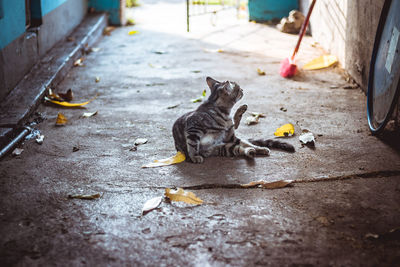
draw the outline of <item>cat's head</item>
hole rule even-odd
[[[206,80],[209,87],[211,91],[211,94],[208,100],[214,102],[216,106],[227,109],[231,109],[237,101],[238,102],[243,96],[243,91],[237,83],[229,81],[221,82],[217,81],[210,77],[207,77]]]

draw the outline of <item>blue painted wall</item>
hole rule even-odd
[[[42,16],[43,16],[47,14],[65,2],[67,1],[65,0],[41,0],[41,4]]]
[[[2,5],[3,12],[3,16],[0,20],[0,50],[6,46],[25,32],[25,1],[18,1],[0,0],[0,5]]]
[[[103,11],[108,12],[109,16],[109,20],[111,24],[118,25],[121,23],[120,18],[120,0],[89,0],[89,7],[93,7],[96,11]]]
[[[294,9],[298,9],[298,0],[278,0],[280,1],[274,0],[249,0],[248,4],[249,10],[249,19],[259,22],[263,22],[268,21],[274,19],[280,19],[285,16],[287,17],[290,11]]]
[[[0,9],[3,16],[0,16],[0,50],[2,49],[25,32],[25,1],[19,0],[15,1],[7,0],[0,0]],[[35,3],[38,8],[34,9],[32,13],[32,18],[37,18],[42,17],[50,12],[68,0],[32,0],[32,6],[35,7]],[[36,4],[40,3],[40,7]]]

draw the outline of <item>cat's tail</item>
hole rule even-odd
[[[249,139],[248,141],[253,144],[258,146],[271,148],[274,149],[280,149],[289,152],[295,152],[295,150],[294,146],[288,143],[287,143],[272,139]]]

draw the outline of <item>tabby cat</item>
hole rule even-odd
[[[243,91],[237,83],[228,81],[222,82],[217,81],[207,76],[206,80],[211,92],[209,98],[204,102],[194,111],[185,114],[176,120],[173,126],[173,135],[176,149],[186,155],[187,160],[196,163],[202,163],[204,158],[214,156],[244,156],[252,158],[256,155],[269,155],[270,151],[267,147],[281,149],[290,152],[296,151],[292,145],[274,140],[258,139],[257,140],[249,139],[248,141],[239,139],[235,135],[234,129],[238,129],[242,115],[248,109],[246,104],[239,107],[235,113],[233,119],[230,115],[232,107],[243,97]]]

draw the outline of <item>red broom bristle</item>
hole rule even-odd
[[[295,63],[290,58],[286,58],[281,62],[280,69],[280,75],[285,78],[289,78],[294,76],[295,75],[297,71],[297,67]]]

